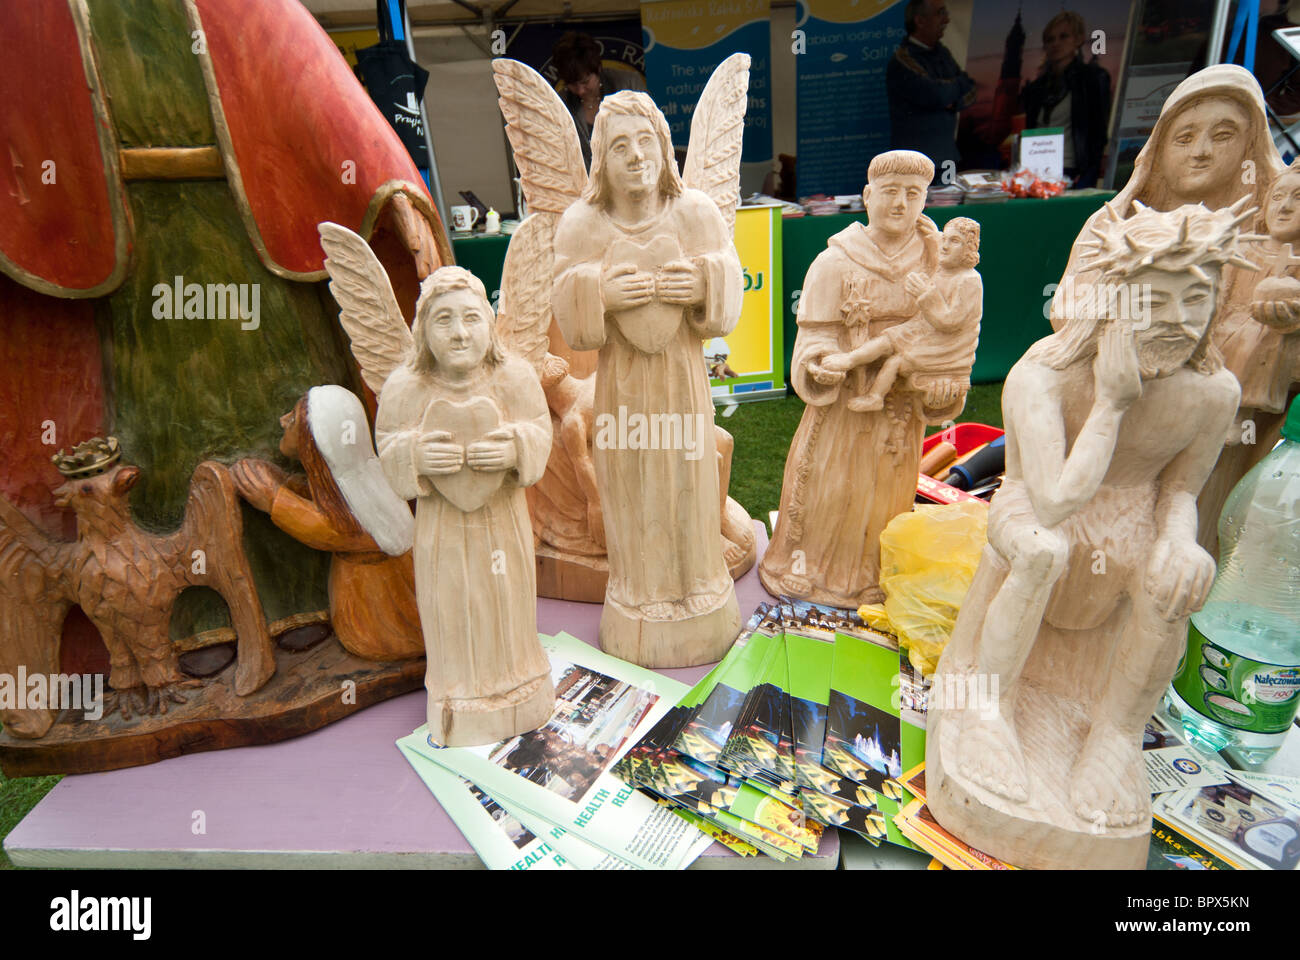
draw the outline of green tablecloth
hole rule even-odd
[[[927,208],[925,212],[941,228],[951,218],[964,215],[981,223],[981,261],[978,268],[983,280],[984,304],[980,338],[972,379],[978,382],[1000,382],[1032,343],[1053,331],[1043,311],[1050,298],[1043,287],[1059,282],[1075,239],[1088,217],[1114,195],[1111,191],[1046,199],[1011,200],[1004,203]],[[865,213],[788,219],[783,223],[783,273],[786,290],[784,325],[785,365],[788,373],[797,328],[794,309],[803,280],[815,256],[824,249],[829,238],[855,221],[865,221]]]
[[[1026,199],[997,204],[928,208],[925,212],[941,227],[954,216],[967,216],[981,222],[981,272],[984,288],[984,309],[980,341],[972,378],[974,382],[1001,382],[1012,366],[1032,343],[1052,332],[1044,311],[1050,298],[1043,288],[1060,281],[1074,241],[1087,218],[1114,194],[1107,191],[1044,200]],[[863,213],[791,219],[783,221],[783,273],[785,285],[784,347],[787,378],[796,330],[794,307],[804,277],[814,257],[824,249],[828,238],[854,221],[866,219]],[[509,237],[452,237],[457,262],[480,278],[495,301]]]

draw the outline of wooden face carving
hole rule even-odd
[[[1194,202],[1242,182],[1243,169],[1242,164],[1249,146],[1249,119],[1244,108],[1226,97],[1208,97],[1185,108],[1174,118],[1161,143],[1160,172],[1181,203]]]
[[[914,228],[925,204],[928,182],[919,177],[902,175],[887,175],[879,177],[864,190],[869,224],[890,234],[901,234]]]
[[[427,317],[422,332],[440,370],[453,376],[466,374],[481,365],[490,345],[492,316],[490,307],[470,289],[457,289],[441,295],[429,305]]]
[[[608,138],[603,173],[612,192],[618,194],[634,194],[656,189],[665,162],[654,126],[647,117],[616,115],[609,117]]]

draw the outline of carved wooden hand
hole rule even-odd
[[[465,449],[460,445],[452,442],[452,435],[445,431],[433,431],[421,437],[419,465],[422,473],[432,476],[450,475],[459,471],[465,461]]]

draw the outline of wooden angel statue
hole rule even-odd
[[[701,342],[733,331],[741,310],[742,274],[731,236],[738,196],[738,168],[748,77],[748,57],[739,53],[722,64],[707,86],[695,119],[685,179],[678,174],[666,121],[649,96],[628,90],[605,99],[593,128],[591,177],[587,177],[567,135],[556,138],[557,130],[573,130],[567,117],[551,119],[543,111],[550,102],[520,65],[498,62],[498,81],[518,164],[526,180],[550,185],[550,193],[530,200],[530,208],[562,214],[538,229],[554,229],[552,287],[546,298],[565,342],[572,351],[599,350],[593,387],[592,460],[608,557],[608,577],[600,631],[601,647],[617,656],[651,667],[679,667],[719,660],[739,630],[739,613],[719,531],[723,509],[711,399]]]
[[[355,657],[384,661],[423,656],[424,644],[417,607],[411,550],[414,536],[414,519],[408,506],[389,486],[373,447],[365,408],[356,394],[338,385],[312,387],[280,421],[284,433],[279,448],[285,456],[299,459],[305,470],[305,484],[269,461],[244,458],[230,469],[237,490],[249,504],[267,513],[275,525],[306,546],[332,553],[329,588],[330,624],[341,645]]]
[[[588,177],[570,114],[548,83],[532,69],[511,59],[493,61],[502,111],[531,214],[512,237],[503,272],[498,326],[504,341],[537,368],[552,411],[555,440],[546,476],[527,492],[538,540],[539,590],[549,596],[594,601],[607,597],[610,568],[608,530],[595,460],[600,411],[616,415],[618,406],[597,408],[598,348],[607,341],[587,335],[567,341],[551,305],[560,218],[598,188]],[[728,239],[734,227],[742,128],[748,81],[748,57],[740,53],[723,62],[709,82],[694,116],[685,185],[703,190],[720,211]],[[709,527],[698,510],[680,519],[693,538],[718,527],[724,564],[734,579],[747,571],[755,560],[756,546],[752,522],[742,506],[727,497],[733,438],[713,423],[711,412],[694,404],[689,414],[665,394],[653,410],[622,403],[628,414],[661,413],[676,417],[669,429],[697,413],[707,413],[713,441],[710,449],[691,450],[701,471],[717,465],[708,487],[718,494]],[[643,260],[656,271],[683,253],[675,222],[661,229],[647,221],[645,232],[662,234],[647,248],[639,244],[648,237],[622,232],[612,251]],[[671,192],[681,193],[671,149],[657,148],[669,161],[654,160]],[[651,314],[702,316],[702,306],[660,303],[646,307]],[[699,196],[688,191],[687,197],[670,196],[662,207],[679,221]],[[695,588],[683,582],[663,595],[678,603]],[[692,319],[691,341],[711,339],[711,333]],[[714,283],[712,295],[734,296],[730,289]],[[603,209],[609,192],[602,187],[595,207]],[[729,301],[725,313],[734,327],[736,313]],[[641,105],[647,122],[657,110]],[[621,604],[634,602],[620,587]],[[716,237],[699,240],[709,246]]]
[[[964,405],[982,314],[982,284],[977,272],[979,225],[967,218],[955,218],[942,233],[922,212],[934,164],[919,152],[900,150],[880,154],[871,161],[863,197],[869,219],[837,233],[813,263],[803,284],[791,373],[792,386],[807,405],[790,449],[783,478],[781,507],[771,543],[758,569],[768,591],[846,609],[883,599],[879,584],[879,536],[890,519],[912,507],[925,425],[957,416]]]
[[[416,597],[426,647],[429,738],[439,746],[483,745],[535,729],[549,718],[555,703],[549,663],[537,636],[535,562],[532,532],[523,488],[537,481],[545,470],[552,437],[550,418],[538,377],[528,362],[504,352],[497,338],[493,312],[481,282],[462,267],[441,267],[422,282],[413,328],[407,329],[381,266],[356,233],[326,222],[319,227],[333,292],[364,379],[377,395],[376,441],[384,474],[399,497],[417,500],[414,545]]]
[[[1138,295],[1142,313],[1133,320],[1110,298],[1094,298],[1101,308],[1077,312],[1061,330],[1035,344],[1010,372],[1003,393],[1007,477],[989,507],[988,544],[934,679],[927,740],[927,803],[944,828],[976,848],[1018,866],[1038,868],[1142,868],[1146,862],[1150,828],[1150,792],[1141,755],[1142,733],[1186,646],[1188,616],[1202,606],[1215,575],[1215,562],[1197,543],[1196,498],[1217,457],[1241,396],[1237,381],[1212,344],[1217,301],[1227,264],[1254,269],[1238,252],[1238,224],[1250,216],[1247,199],[1215,212],[1198,203],[1162,213],[1139,204],[1126,220],[1115,210],[1094,226],[1086,266],[1102,283],[1124,285]]]

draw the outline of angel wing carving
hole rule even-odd
[[[587,174],[572,117],[550,84],[532,68],[511,59],[493,60],[494,77],[500,96],[499,101],[530,213],[511,238],[503,268],[497,324],[498,333],[506,348],[529,361],[540,374],[549,349],[551,320],[550,291],[554,277],[554,237],[561,215],[580,197],[587,184]]]
[[[391,372],[404,361],[413,346],[413,338],[396,300],[386,271],[366,241],[353,231],[338,224],[326,221],[318,225],[322,246],[326,254],[324,266],[330,278],[329,289],[341,308],[340,321],[350,340],[351,348],[365,383],[377,397]]]
[[[705,87],[692,119],[687,158],[683,172],[685,186],[704,192],[716,203],[730,232],[734,232],[736,210],[740,201],[739,176],[743,135],[743,120],[747,105],[750,59],[749,54],[737,53],[730,56],[716,68]]]
[[[506,130],[522,180],[529,210],[561,215],[581,194],[588,182],[580,145],[571,115],[550,84],[531,67],[514,60],[496,58],[492,64],[495,81],[500,95],[498,103],[506,122]]]
[[[501,292],[497,316],[498,335],[507,349],[527,360],[540,372],[550,346],[549,332],[551,323],[550,290],[554,276],[554,251],[553,239],[559,215],[551,213],[533,213],[524,220],[511,239],[503,267]]]

